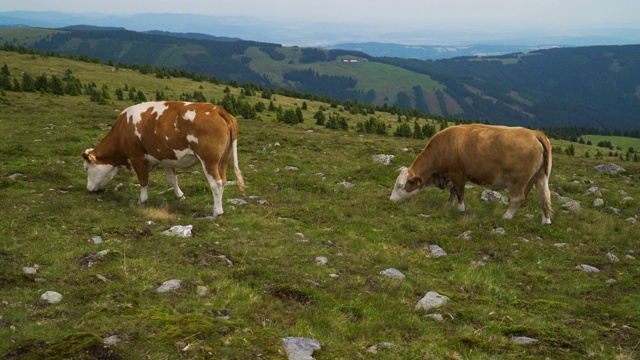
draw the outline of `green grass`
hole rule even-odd
[[[100,141],[126,102],[100,106],[84,97],[57,97],[7,92],[10,105],[0,105],[0,340],[0,354],[5,358],[105,358],[102,339],[115,334],[122,340],[108,349],[127,359],[161,358],[286,359],[281,338],[289,336],[313,337],[323,346],[313,354],[316,359],[508,359],[569,358],[630,359],[639,357],[640,261],[624,258],[630,249],[639,254],[637,226],[624,220],[637,214],[639,195],[640,164],[606,157],[601,159],[555,155],[551,190],[582,202],[581,211],[567,212],[555,198],[553,226],[541,226],[538,198],[530,196],[511,222],[501,218],[507,206],[479,201],[483,187],[467,189],[465,214],[446,205],[448,193],[430,187],[410,202],[395,204],[387,200],[400,165],[410,165],[427,141],[333,131],[314,125],[311,117],[321,104],[309,102],[305,123],[293,126],[273,122],[275,114],[261,113],[261,120],[239,119],[239,162],[248,186],[247,193],[268,201],[264,205],[248,197],[249,205],[233,206],[226,200],[243,196],[233,187],[227,187],[224,197],[225,215],[214,222],[201,218],[212,213],[213,198],[199,167],[178,172],[186,201],[176,201],[161,171],[152,172],[148,204],[139,207],[135,175],[122,170],[103,192],[88,193],[80,152]],[[84,82],[108,83],[111,90],[125,83],[150,92],[160,89],[175,95],[202,87],[207,97],[221,98],[223,87],[177,79],[163,80],[97,65],[2,53],[0,64],[7,63],[12,73],[71,69]],[[430,290],[452,298],[444,307],[427,312],[414,310],[415,303]],[[594,198],[584,193],[591,185],[603,188],[604,205],[619,208],[619,216],[591,205]],[[160,233],[175,224],[193,224],[195,236],[187,239],[167,237]],[[616,162],[628,170],[622,177],[597,173],[591,168],[603,162]],[[160,295],[154,290],[168,279],[181,279],[181,289]],[[39,297],[49,289],[65,296],[60,304],[46,305]],[[396,281],[378,274],[390,266],[401,270],[408,278]],[[390,167],[372,161],[372,155],[382,153],[396,155]],[[288,108],[299,106],[303,101],[276,96],[275,104]],[[521,346],[511,342],[511,336],[535,337],[539,342]],[[429,253],[431,243],[441,246],[449,256],[434,259]],[[574,269],[579,263],[600,267],[601,273],[587,274]],[[373,354],[366,349],[383,341],[398,345]],[[38,266],[36,275],[22,274],[23,266]],[[607,251],[619,256],[620,263],[605,262]],[[88,267],[97,252],[108,249],[109,253]],[[426,316],[438,312],[446,319],[441,324]],[[208,286],[207,296],[196,296],[197,286]],[[315,265],[317,255],[330,259],[326,266]],[[589,149],[595,154],[595,147],[576,145],[578,154]],[[460,239],[459,234],[471,230],[472,240]],[[89,239],[100,235],[105,241],[97,246]],[[336,185],[345,180],[356,185],[348,189]],[[506,235],[493,234],[496,227],[504,227]],[[7,177],[19,171],[24,177],[13,180]],[[387,114],[375,114],[391,122],[396,120]],[[569,144],[553,140],[553,145],[565,147]],[[299,167],[298,171],[284,170],[287,165]]]

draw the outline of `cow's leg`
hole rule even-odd
[[[214,219],[223,214],[222,200],[224,189],[224,184],[219,172],[217,164],[210,165],[206,164],[204,160],[201,159],[202,166],[206,177],[212,190],[214,199],[213,216]]]
[[[450,189],[450,195],[448,201],[448,202],[452,207],[454,204],[454,202],[457,195],[455,190],[452,186]]]
[[[184,194],[179,187],[177,180],[177,178],[175,168],[167,166],[164,167],[166,177],[168,181],[171,185],[173,188],[176,197],[180,200],[184,200],[185,198]]]
[[[551,224],[552,209],[551,204],[550,195],[550,191],[548,185],[548,177],[543,172],[537,179],[535,184],[536,190],[542,209],[542,224]]]
[[[464,196],[465,182],[463,174],[450,174],[451,181],[453,186],[451,190],[450,202],[454,193],[458,196],[458,211],[464,211],[466,210],[464,202]]]
[[[149,172],[149,166],[147,160],[143,158],[137,159],[130,159],[131,164],[135,172],[136,172],[141,189],[139,203],[145,203],[148,199],[148,194]]]
[[[527,194],[524,194],[524,189],[526,184],[513,183],[509,183],[509,191],[511,195],[509,201],[509,205],[508,209],[503,216],[504,219],[512,219],[515,213],[525,199]]]

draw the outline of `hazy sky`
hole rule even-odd
[[[449,29],[459,29],[480,28],[484,31],[502,31],[506,28],[549,30],[588,29],[606,27],[640,27],[640,0],[426,0],[218,0],[57,0],[33,0],[11,1],[1,1],[0,11],[24,10],[29,11],[92,12],[110,14],[157,13],[194,13],[208,15],[252,16],[267,20],[301,20],[319,22],[346,22],[368,24],[372,26],[391,25],[398,27],[423,27]]]

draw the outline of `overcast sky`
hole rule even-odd
[[[420,27],[451,29],[481,28],[485,31],[503,31],[507,28],[549,30],[588,29],[607,27],[640,27],[640,0],[394,0],[194,0],[57,0],[31,0],[13,1],[7,0],[0,3],[0,11],[25,10],[30,11],[91,12],[110,14],[157,13],[194,13],[206,15],[237,16],[250,16],[268,20],[294,20],[361,23],[373,26]]]

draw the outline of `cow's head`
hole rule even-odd
[[[390,200],[394,201],[406,200],[414,196],[418,193],[427,185],[424,178],[420,176],[415,174],[411,169],[404,167],[400,168],[400,174],[397,179],[391,195]]]
[[[110,181],[111,181],[118,171],[118,167],[108,164],[99,162],[92,149],[88,149],[81,155],[84,159],[84,170],[88,173],[87,182],[87,189],[90,191],[97,191],[101,189]]]

